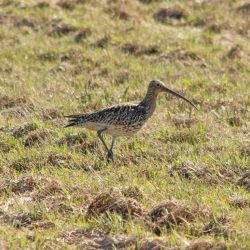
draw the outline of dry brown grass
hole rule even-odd
[[[149,221],[153,223],[149,226],[151,226],[154,233],[158,234],[159,236],[164,228],[168,229],[172,229],[177,226],[183,224],[191,225],[198,217],[203,219],[211,217],[211,213],[207,207],[196,204],[192,207],[190,207],[182,201],[173,199],[165,202],[155,207],[148,213]]]
[[[93,216],[97,216],[107,212],[112,213],[116,213],[120,215],[123,219],[128,219],[128,217],[139,217],[143,215],[143,211],[140,204],[133,198],[127,197],[127,198],[123,196],[121,191],[118,189],[112,189],[107,193],[103,193],[95,197],[94,199],[89,206],[87,211],[86,218],[90,218]]]

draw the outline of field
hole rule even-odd
[[[154,0],[89,0],[21,1],[1,0],[0,5],[0,238],[0,249],[187,249],[191,250],[208,249],[250,249],[250,93],[250,2],[242,0]],[[136,136],[129,138],[118,138],[115,150],[115,164],[107,164],[103,147],[94,132],[80,128],[63,128],[68,123],[64,115],[91,112],[107,106],[123,102],[140,101],[146,93],[148,82],[153,79],[160,79],[170,88],[184,95],[198,106],[198,112],[176,97],[162,94],[159,98],[155,114]]]

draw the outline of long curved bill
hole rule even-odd
[[[172,90],[167,88],[168,87],[165,87],[165,91],[168,93],[170,93],[184,100],[194,107],[194,108],[198,110],[198,108],[189,100],[183,96],[177,93]]]

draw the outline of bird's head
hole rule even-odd
[[[149,87],[148,85],[149,90],[153,92],[153,93],[157,93],[157,94],[161,92],[165,92],[165,88],[166,88],[164,84],[164,83],[159,80],[152,80],[151,82],[150,80]]]
[[[166,87],[165,86],[163,82],[159,80],[153,80],[149,82],[148,90],[152,93],[153,93],[157,95],[162,92],[166,92],[176,96],[184,100],[197,109],[197,107],[189,100],[183,96]]]

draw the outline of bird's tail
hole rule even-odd
[[[73,126],[79,126],[83,124],[84,122],[85,115],[81,114],[82,115],[73,115],[63,116],[69,119],[68,122],[68,123],[65,127],[65,128]]]

